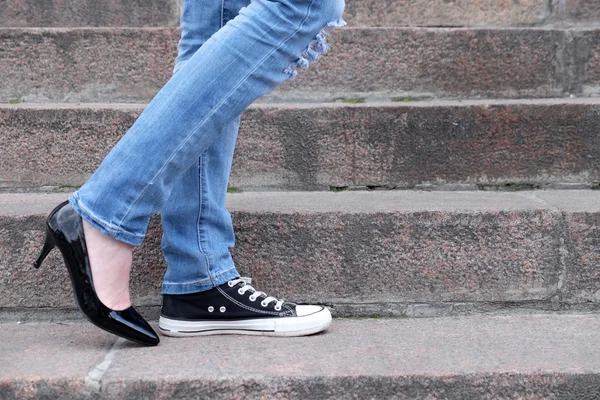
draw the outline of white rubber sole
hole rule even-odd
[[[164,336],[181,337],[226,334],[233,334],[267,336],[277,336],[286,337],[311,335],[326,330],[332,323],[331,313],[327,308],[323,308],[319,311],[305,316],[267,318],[260,318],[226,321],[210,320],[187,321],[172,319],[162,316],[159,320],[159,330]]]

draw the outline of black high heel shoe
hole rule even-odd
[[[153,329],[133,307],[120,311],[111,310],[102,303],[97,296],[93,286],[92,276],[85,241],[82,219],[70,205],[67,200],[56,207],[48,216],[46,227],[46,240],[38,259],[33,263],[34,268],[39,268],[46,257],[53,248],[57,247],[61,252],[69,273],[78,307],[91,322],[102,329],[114,334],[145,345],[156,346],[159,342],[159,338]]]

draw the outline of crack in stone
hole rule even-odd
[[[550,300],[555,300],[562,301],[564,286],[568,276],[571,256],[575,251],[568,224],[566,213],[558,207],[551,204],[541,198],[537,197],[535,193],[519,195],[530,199],[544,205],[553,215],[557,215],[557,221],[560,229],[559,240],[559,264],[560,268],[557,279],[555,293],[551,296]]]
[[[104,375],[112,363],[115,358],[117,353],[122,347],[126,340],[122,338],[118,338],[108,351],[102,362],[101,362],[89,371],[88,375],[85,378],[85,382],[86,388],[90,391],[95,393],[100,392],[102,384],[102,379]]]
[[[566,0],[558,0],[558,10],[557,10],[559,21],[563,24],[567,23],[566,22]]]

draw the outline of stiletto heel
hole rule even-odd
[[[51,241],[51,236],[47,231],[46,236],[46,240],[44,245],[37,259],[33,264],[33,267],[38,268],[40,267],[42,263],[50,252],[55,246]]]
[[[159,337],[143,317],[132,307],[119,311],[108,308],[98,298],[94,287],[84,235],[82,219],[71,206],[67,200],[56,207],[48,216],[46,224],[47,238],[38,259],[33,264],[37,269],[51,250],[56,247],[60,250],[70,276],[77,306],[91,322],[102,329],[114,334],[145,345],[156,346],[159,342]]]

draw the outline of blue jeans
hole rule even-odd
[[[153,99],[133,125],[107,156],[87,183],[69,197],[70,204],[86,221],[105,234],[135,246],[140,245],[145,235],[150,216],[160,210],[163,228],[162,248],[168,265],[162,289],[163,294],[186,294],[210,289],[239,276],[229,250],[235,244],[231,217],[224,203],[241,113],[257,98],[269,92],[317,59],[327,50],[326,35],[332,27],[343,26],[344,0],[185,0],[181,20],[182,37],[179,43],[174,75]]]

